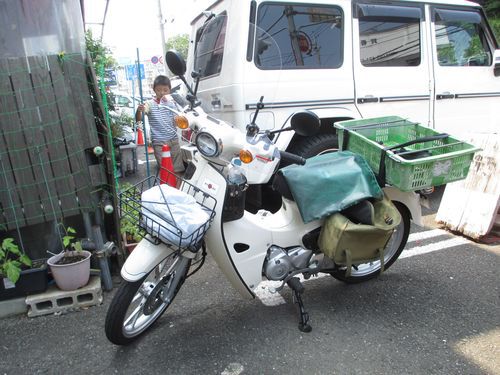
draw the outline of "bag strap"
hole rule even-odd
[[[380,274],[382,274],[383,273],[385,269],[384,256],[384,248],[380,249],[378,249],[379,257],[381,266],[380,270]]]
[[[344,129],[343,136],[343,141],[341,146],[341,150],[344,151],[346,151],[348,146],[349,138],[350,134],[350,130],[348,129]]]
[[[351,275],[352,263],[352,259],[350,250],[346,249],[345,248],[343,252],[344,252],[346,260],[346,271],[345,275],[346,277],[350,277]]]

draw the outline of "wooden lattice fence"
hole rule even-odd
[[[95,186],[88,165],[89,153],[99,142],[88,83],[85,59],[79,54],[63,55],[37,56],[25,58],[0,59],[0,211],[0,226],[7,230],[54,220],[60,220],[65,217],[95,210],[95,200],[92,196]]]

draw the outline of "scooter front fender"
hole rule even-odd
[[[170,247],[162,243],[156,245],[143,238],[129,256],[121,269],[121,275],[126,281],[133,282],[137,281],[146,275],[159,263],[174,252]]]

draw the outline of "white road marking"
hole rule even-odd
[[[244,366],[238,363],[230,363],[224,370],[222,373],[221,371],[221,375],[240,375],[244,370]]]
[[[443,235],[450,235],[450,233],[442,229],[432,229],[434,230],[430,230],[421,232],[411,233],[408,238],[408,243],[412,242],[426,239]]]
[[[404,250],[398,259],[401,259],[424,254],[449,248],[466,244],[472,242],[465,238],[457,236],[434,243],[421,246],[417,246]],[[260,299],[263,304],[267,306],[277,306],[286,303],[285,299],[281,296],[279,292],[273,293],[269,290],[280,286],[282,282],[276,281],[264,281],[260,283],[255,291],[256,296]],[[433,229],[431,230],[409,234],[408,243],[410,243],[444,235],[451,236],[450,232],[440,229]],[[301,282],[305,282],[327,276],[327,274],[320,273],[317,277],[312,277],[308,280],[304,280],[303,275],[299,275]]]
[[[458,246],[470,243],[470,241],[462,237],[456,237],[442,241],[441,241],[427,245],[414,247],[403,251],[398,259],[401,259],[424,254],[436,251],[443,250],[447,248]]]

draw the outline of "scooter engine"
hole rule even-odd
[[[301,247],[295,247],[288,250],[277,246],[270,246],[264,265],[264,270],[266,277],[270,280],[278,281],[283,280],[293,271],[306,268],[309,266],[309,262],[313,254],[312,250],[308,250]]]

